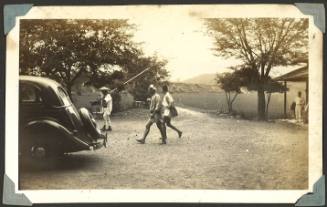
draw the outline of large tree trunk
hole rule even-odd
[[[269,116],[269,110],[268,112],[269,108],[269,105],[271,98],[272,93],[268,93],[267,95],[266,106],[266,117],[267,121],[269,118],[268,114]]]
[[[266,103],[265,105],[266,100],[265,99],[265,95],[263,87],[262,86],[258,88],[258,93],[257,91],[258,99],[258,120],[265,120],[266,118],[265,114],[266,110],[265,111],[266,107]]]
[[[228,113],[231,114],[233,110],[232,107],[232,103],[229,102],[228,105]]]

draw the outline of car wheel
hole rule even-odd
[[[42,159],[47,157],[49,153],[49,148],[46,143],[42,143],[40,140],[36,139],[32,139],[26,147],[25,145],[25,152],[24,154],[29,158],[38,159]]]
[[[49,142],[49,139],[43,138],[45,137],[40,138],[40,136],[37,136],[37,138],[32,138],[22,146],[23,150],[19,159],[19,164],[22,170],[31,170],[50,169],[54,168],[58,165],[61,160],[61,155],[64,155],[60,151],[59,147],[54,145]]]
[[[80,114],[83,121],[83,123],[87,132],[88,133],[93,137],[99,137],[100,132],[99,131],[97,128],[96,122],[92,114],[85,108],[80,108]]]
[[[47,136],[43,135],[39,135],[36,134],[35,133],[33,137],[28,137],[28,140],[24,143],[22,143],[22,147],[23,151],[22,152],[22,156],[32,159],[42,159],[56,157],[62,154],[64,154],[60,151],[60,147],[56,146],[53,142],[51,138],[44,138]]]

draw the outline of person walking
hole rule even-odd
[[[298,122],[302,122],[303,120],[302,114],[303,110],[303,109],[305,102],[302,96],[302,94],[299,90],[297,97],[295,99],[296,106],[295,107],[295,113],[296,121]]]
[[[143,136],[141,139],[139,139],[135,140],[141,144],[144,144],[147,136],[150,131],[151,126],[152,126],[155,122],[161,134],[162,138],[162,143],[160,144],[166,144],[166,133],[165,125],[163,122],[161,115],[161,100],[160,96],[157,92],[157,89],[151,84],[149,87],[148,91],[149,91],[151,97],[150,100],[150,117],[147,122]]]
[[[112,98],[109,92],[110,90],[110,89],[104,86],[105,87],[101,87],[100,89],[103,95],[102,100],[101,100],[104,123],[104,125],[102,129],[102,131],[112,131],[111,121],[110,117],[112,110]]]
[[[177,132],[179,138],[181,138],[182,134],[182,131],[181,131],[171,124],[171,119],[173,115],[172,112],[172,107],[174,107],[174,102],[173,98],[169,92],[167,84],[166,86],[165,84],[162,88],[164,95],[163,94],[162,104],[163,108],[162,113],[164,124],[168,127],[172,129]]]

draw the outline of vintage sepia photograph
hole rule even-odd
[[[17,21],[19,39],[18,104],[18,190],[130,190],[306,190],[312,187],[309,182],[309,126],[311,122],[309,110],[312,105],[310,87],[309,59],[310,31],[311,25],[309,16],[277,17],[220,17],[204,16],[194,11],[156,8],[155,12],[138,16],[105,18],[70,18],[22,18]]]
[[[181,28],[170,22],[160,24],[156,21],[140,24],[127,20],[20,20],[20,56],[19,131],[21,160],[28,157],[39,163],[51,156],[63,156],[55,163],[45,161],[50,169],[34,170],[28,165],[20,171],[20,188],[25,189],[105,188],[183,188],[232,189],[306,189],[308,184],[308,143],[307,120],[309,104],[307,98],[308,68],[308,19],[260,18],[247,19],[235,18],[229,19],[202,19]],[[142,34],[149,29],[161,28],[165,33],[148,38]],[[145,52],[144,46],[148,51],[155,47],[152,56]],[[103,179],[89,179],[97,173]],[[99,149],[96,153],[87,152]]]

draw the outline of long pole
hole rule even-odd
[[[127,81],[122,84],[125,85],[130,82],[132,81],[147,71],[151,69],[150,68],[146,68],[146,69],[142,71],[128,80]]]
[[[148,71],[149,70],[151,69],[149,68],[147,68],[145,69],[131,78],[127,80],[127,81],[122,84],[125,85],[134,80],[140,76],[144,73]],[[118,89],[116,88],[115,88],[109,92],[113,92]]]

